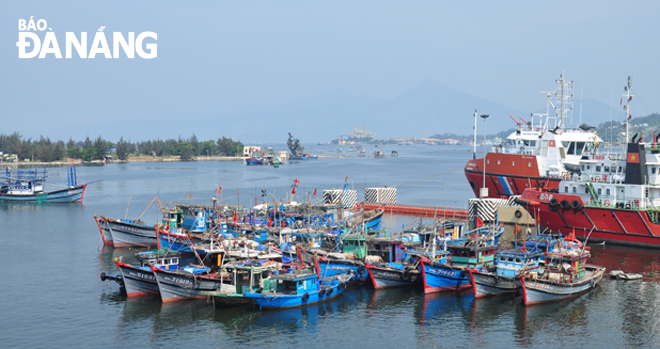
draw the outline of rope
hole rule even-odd
[[[412,184],[428,180],[434,178],[444,175],[454,172],[463,168],[465,166],[460,166],[458,167],[442,173],[436,174],[432,176],[412,181],[401,184],[399,184],[392,186],[388,186],[391,188],[395,188],[401,186]]]

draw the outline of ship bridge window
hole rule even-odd
[[[585,165],[580,165],[582,171],[585,171]]]
[[[569,192],[568,187],[567,185],[565,188],[565,193],[568,193]]]
[[[585,146],[585,142],[577,142],[576,151],[576,155],[581,155],[583,151]]]
[[[606,190],[606,195],[609,195],[607,196],[611,195],[611,192],[609,188],[607,189]]]
[[[600,188],[597,190],[598,195],[601,195],[603,193],[601,191],[603,190]]]
[[[576,193],[577,191],[577,187],[573,187],[572,190],[573,188],[573,193]]]
[[[604,172],[610,172],[610,167],[608,166],[604,166]]]
[[[651,167],[651,173],[654,174],[656,173],[656,168],[655,167]]]
[[[587,170],[590,170],[591,169],[590,165],[587,165]]]
[[[508,262],[513,262],[513,258],[511,257],[509,257],[508,260]]]
[[[588,195],[589,191],[587,187],[585,187],[585,193],[587,193]]]
[[[617,171],[622,172],[623,172],[623,167],[621,166],[619,166],[619,170]]]
[[[521,263],[521,259],[520,258],[516,258],[515,261],[517,263]]]
[[[569,155],[574,155],[575,153],[575,143],[573,142],[569,142],[571,143],[565,142],[564,143],[564,147],[568,148],[567,153]],[[567,145],[566,143],[567,143],[569,144]]]
[[[601,172],[601,166],[598,166],[597,164],[596,168],[596,172]]]

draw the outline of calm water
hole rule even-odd
[[[627,282],[603,280],[597,289],[571,301],[525,308],[513,297],[478,300],[468,294],[425,295],[417,290],[399,289],[374,292],[367,288],[346,291],[342,297],[331,303],[294,310],[261,312],[243,308],[216,311],[203,300],[163,305],[155,299],[125,300],[115,283],[99,281],[100,272],[115,272],[112,258],[122,255],[129,259],[134,251],[102,248],[93,213],[124,218],[130,194],[129,218],[137,218],[156,194],[163,201],[206,202],[214,196],[214,189],[222,185],[222,202],[237,204],[236,189],[240,188],[240,203],[253,203],[263,188],[276,197],[287,195],[294,177],[301,181],[298,194],[342,187],[345,177],[361,198],[365,186],[398,185],[461,167],[471,155],[465,147],[406,146],[385,148],[386,155],[394,148],[400,152],[400,157],[383,159],[361,158],[327,159],[282,165],[278,170],[271,167],[248,167],[238,162],[215,162],[112,164],[100,167],[83,167],[78,171],[82,181],[103,180],[90,186],[85,195],[85,204],[37,206],[0,205],[0,257],[3,262],[0,287],[0,346],[5,348],[54,347],[223,347],[251,346],[275,348],[328,347],[387,348],[397,346],[430,348],[445,347],[657,347],[660,343],[660,307],[659,303],[660,259],[657,251],[594,245],[592,263],[642,273],[645,281]],[[465,207],[472,194],[462,172],[458,170],[429,180],[398,187],[398,202],[405,203]],[[416,222],[414,218],[386,217],[384,223],[389,230],[398,230],[403,223]],[[318,146],[312,152],[336,154],[336,146]],[[151,207],[142,219],[154,223],[158,213]],[[50,169],[52,183],[58,180],[58,169]]]

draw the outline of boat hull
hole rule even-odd
[[[475,270],[470,270],[470,279],[475,297],[476,298],[509,294],[517,294],[521,286],[520,278],[512,278],[500,276],[493,273],[479,272]]]
[[[391,268],[385,268],[368,265],[366,266],[375,289],[380,289],[398,287],[410,287],[412,286],[421,285],[422,279],[422,275],[417,271],[413,271],[407,270],[408,274],[404,274],[404,271]]]
[[[38,203],[36,204],[45,203],[82,203],[82,202],[87,184],[60,190],[45,193],[21,195],[5,194],[0,194],[0,203]]]
[[[254,299],[261,309],[277,309],[292,308],[308,306],[331,300],[337,297],[343,293],[345,289],[345,284],[339,284],[325,289],[325,294],[321,296],[319,290],[308,293],[310,298],[306,301],[303,301],[303,295],[271,294],[246,294],[246,296]]]
[[[596,267],[586,266],[585,269],[588,274],[573,283],[555,283],[545,280],[533,280],[526,277],[522,279],[520,292],[523,297],[523,304],[528,305],[559,301],[578,296],[594,288],[601,279],[605,271],[605,267]]]
[[[213,292],[221,289],[221,280],[200,275],[195,275],[183,272],[172,272],[161,270],[156,268],[152,268],[155,274],[162,302],[164,303],[197,298],[204,298],[208,297],[202,292]]]
[[[521,195],[525,189],[530,187],[548,189],[558,189],[561,178],[542,177],[539,172],[536,156],[529,155],[494,153],[489,153],[485,156],[487,161],[485,175],[485,184],[488,189],[488,198],[497,198],[508,197],[512,195]],[[484,159],[469,160],[464,170],[467,179],[471,186],[476,197],[479,197],[479,190],[483,186],[484,178]],[[515,166],[516,162],[519,166]]]
[[[581,198],[577,195],[554,193],[547,193],[535,190],[526,190],[519,202],[527,207],[529,212],[533,214],[540,222],[542,227],[558,231],[570,231],[575,230],[576,237],[584,240],[589,235],[589,242],[599,242],[606,241],[613,244],[643,247],[660,248],[660,224],[656,224],[650,221],[645,211],[633,209],[617,208],[613,206],[585,206]],[[554,211],[550,209],[549,201],[554,198],[561,202],[565,200],[569,203],[579,202],[582,208],[576,211],[571,208],[564,210],[559,206]]]
[[[102,217],[103,227],[106,228],[110,235],[112,243],[114,247],[146,246],[153,246],[157,245],[156,233],[153,226],[147,225],[137,224],[122,222]]]
[[[116,263],[121,273],[123,279],[126,292],[128,298],[132,298],[159,294],[159,288],[154,273],[148,268],[135,267],[130,265],[119,262]]]
[[[459,291],[471,287],[466,273],[460,270],[451,268],[447,266],[431,264],[427,262],[422,262],[420,265],[422,271],[424,291],[426,293],[432,293],[448,291]]]

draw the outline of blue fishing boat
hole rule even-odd
[[[137,253],[136,258],[140,261],[140,265],[132,265],[124,263],[118,259],[115,262],[121,274],[125,291],[128,298],[159,294],[159,288],[154,274],[151,267],[167,270],[177,270],[179,266],[180,254],[168,251],[156,250]],[[104,279],[103,273],[100,279]]]
[[[605,271],[604,267],[593,266],[585,264],[590,255],[583,244],[573,236],[567,238],[563,238],[555,248],[545,254],[546,267],[541,272],[525,272],[521,280],[520,292],[523,297],[523,303],[527,305],[564,300],[584,293],[595,287],[602,277]]]
[[[539,270],[539,265],[543,260],[544,251],[537,247],[525,248],[515,248],[498,251],[495,256],[495,265],[484,268],[469,269],[469,274],[474,294],[476,298],[513,293],[518,293],[521,286],[520,275],[525,272],[535,272]]]
[[[353,283],[360,283],[368,280],[369,274],[364,263],[360,260],[347,259],[345,255],[338,253],[329,253],[320,250],[316,251],[300,248],[299,247],[298,252],[303,262],[309,265],[314,265],[316,272],[320,278],[331,277],[340,274],[353,273],[354,275],[350,282]]]
[[[264,289],[269,289],[273,291],[257,293],[248,293],[244,295],[254,299],[261,309],[276,309],[300,307],[315,304],[333,299],[341,294],[345,289],[353,274],[342,274],[320,279],[316,273],[306,271],[292,272],[284,274],[274,274],[268,279],[264,281]]]
[[[489,238],[479,237],[474,239],[470,239],[461,245],[455,244],[448,245],[447,249],[451,254],[445,262],[441,262],[426,259],[421,261],[420,268],[422,272],[424,288],[424,293],[431,293],[445,291],[457,291],[471,287],[468,275],[468,269],[485,268],[486,266],[494,264],[494,257],[498,247],[489,243]]]
[[[19,170],[14,174],[11,168],[6,167],[5,172],[5,177],[0,180],[0,203],[82,203],[87,184],[78,184],[78,180],[75,167],[71,166],[67,168],[67,184],[63,189],[47,192],[44,191],[44,185],[48,175],[45,169],[41,171],[37,169]]]
[[[207,292],[203,294],[213,297],[213,305],[217,309],[234,306],[238,306],[250,304],[254,304],[254,298],[244,296],[247,293],[272,292],[276,284],[263,281],[270,277],[272,273],[279,269],[281,264],[269,261],[259,261],[249,260],[242,262],[234,262],[223,266],[220,272],[221,278],[225,278],[229,281],[223,284],[222,291]]]

